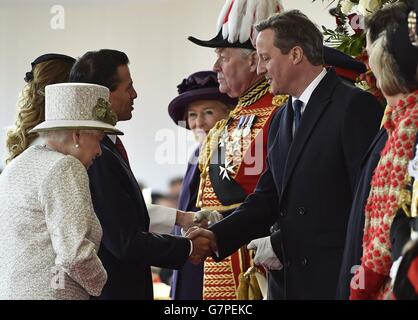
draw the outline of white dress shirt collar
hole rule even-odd
[[[313,92],[325,76],[327,72],[325,68],[323,68],[323,69],[319,75],[309,84],[303,92],[300,97],[296,97],[292,96],[292,104],[295,100],[299,100],[303,102],[303,105],[301,109],[301,111],[302,115],[308,103]]]
[[[107,135],[110,140],[115,144],[116,144],[116,142],[117,136],[115,135]]]

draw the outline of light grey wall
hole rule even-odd
[[[211,69],[215,57],[212,49],[198,47],[187,40],[187,36],[192,35],[204,39],[208,39],[214,36],[217,17],[224,0],[87,0],[50,1],[46,0],[0,0],[0,167],[4,167],[5,149],[4,144],[7,127],[13,124],[16,111],[16,102],[19,93],[24,84],[24,73],[30,70],[30,62],[39,55],[48,52],[59,52],[77,57],[89,50],[104,48],[113,48],[126,52],[131,60],[131,73],[139,96],[134,105],[133,119],[128,122],[121,122],[118,126],[127,133],[123,140],[128,151],[132,168],[138,178],[154,189],[164,190],[170,178],[184,173],[189,152],[193,146],[193,138],[183,129],[179,128],[173,124],[167,113],[167,105],[176,94],[176,86],[187,75],[198,70]],[[319,25],[332,26],[334,21],[328,14],[326,7],[327,2],[306,0],[288,0],[283,2],[286,9],[298,8],[304,12]],[[51,30],[50,21],[53,16],[50,12],[52,6],[58,4],[65,8],[65,30]],[[171,155],[170,163],[161,164],[161,158],[167,145],[174,146],[175,154]]]

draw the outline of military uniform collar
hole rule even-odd
[[[270,87],[266,79],[262,79],[256,83],[245,92],[244,94],[240,96],[238,102],[237,107],[245,107],[253,104],[261,98],[267,93],[269,92],[270,88]]]

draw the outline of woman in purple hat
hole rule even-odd
[[[176,124],[180,125],[184,124],[186,128],[192,131],[196,139],[199,143],[199,146],[192,155],[185,174],[179,200],[178,209],[185,211],[198,211],[196,204],[197,195],[200,178],[200,172],[198,168],[198,159],[200,146],[209,131],[219,120],[228,118],[229,113],[235,106],[237,101],[219,92],[216,73],[211,71],[201,71],[192,74],[178,85],[178,91],[179,95],[170,102],[168,110],[170,116]],[[196,265],[186,262],[183,268],[173,274],[171,295],[174,300],[201,300],[203,288],[203,263]],[[180,227],[175,227],[175,233],[180,235],[181,231]]]

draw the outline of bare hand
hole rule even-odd
[[[189,259],[193,263],[197,264],[200,263],[209,256],[218,251],[217,250],[216,238],[213,232],[201,228],[193,227],[189,229],[186,235],[188,239],[192,240],[193,244],[193,250],[192,254]]]

